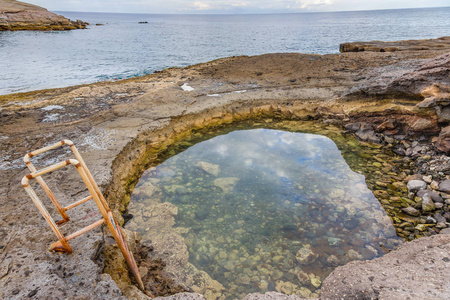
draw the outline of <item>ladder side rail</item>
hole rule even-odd
[[[110,209],[108,204],[91,173],[88,168],[75,145],[71,141],[70,147],[76,158],[80,163],[84,169],[85,172],[92,185],[102,204],[107,211],[111,210]]]
[[[40,175],[36,179],[48,197],[54,205],[63,219],[55,223],[59,225],[66,222],[70,220],[70,219],[65,211],[54,195],[53,193],[44,180]],[[32,163],[30,159],[34,156],[63,146],[69,140],[64,140],[49,146],[33,151],[29,153],[24,156],[24,162],[31,172],[36,172],[37,170],[35,166]]]
[[[94,187],[95,181],[91,180],[92,177],[89,177],[86,172],[84,167],[80,163],[75,165],[89,191],[93,197],[94,200],[102,215],[105,219],[108,227],[120,249],[129,266],[132,273],[137,281],[140,288],[144,291],[144,286],[137,267],[136,263],[132,254],[127,245],[127,243],[122,234],[118,226],[116,221],[108,207],[104,207],[103,203],[99,197],[103,195],[101,193],[97,193]]]
[[[27,193],[30,197],[47,222],[48,223],[62,245],[63,249],[57,249],[57,250],[71,253],[72,249],[71,248],[64,236],[59,229],[57,225],[44,206],[35,192],[29,184],[29,181],[32,177],[28,175],[22,178],[22,185]]]

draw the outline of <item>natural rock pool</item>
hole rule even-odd
[[[364,176],[351,170],[333,140],[321,135],[259,128],[259,129],[234,131],[196,144],[160,164],[145,171],[135,188],[128,209],[134,217],[127,225],[129,229],[139,231],[145,240],[180,248],[187,247],[189,262],[177,259],[178,268],[169,268],[180,281],[195,291],[204,292],[209,299],[235,299],[252,292],[276,291],[307,297],[314,297],[326,276],[338,266],[356,259],[371,259],[384,254],[382,245],[391,248],[401,243],[390,220],[378,201],[366,185]],[[156,225],[155,217],[166,225]]]

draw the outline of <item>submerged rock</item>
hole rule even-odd
[[[314,252],[311,250],[311,246],[310,244],[306,244],[297,252],[296,257],[297,261],[302,265],[309,265],[315,262],[319,256],[319,255]]]
[[[220,166],[216,164],[209,163],[207,162],[201,161],[195,164],[195,165],[204,171],[212,175],[216,176],[219,174],[220,170]]]
[[[214,180],[213,184],[218,187],[222,189],[224,193],[228,193],[232,191],[240,179],[235,177],[226,177],[224,178],[218,178]]]
[[[328,244],[331,246],[337,246],[341,245],[343,241],[340,238],[328,237]]]
[[[310,274],[310,279],[311,283],[315,288],[319,288],[321,286],[322,282],[319,277],[314,275],[315,274]]]
[[[334,255],[331,255],[327,257],[327,263],[332,266],[338,266],[340,263],[339,259]]]

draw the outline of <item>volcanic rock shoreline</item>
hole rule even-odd
[[[369,261],[355,261],[338,268],[323,281],[320,299],[422,299],[427,298],[446,299],[450,298],[449,265],[450,236],[448,232],[450,204],[449,175],[450,132],[449,128],[450,38],[446,37],[435,42],[440,46],[418,50],[416,40],[410,50],[404,42],[402,51],[388,52],[370,51],[323,55],[289,54],[271,54],[249,57],[231,57],[183,68],[172,68],[147,76],[118,81],[0,96],[0,205],[0,298],[11,299],[35,298],[112,299],[148,299],[133,284],[120,253],[106,230],[96,229],[71,241],[74,252],[70,255],[47,252],[47,248],[56,238],[20,185],[21,178],[28,172],[21,158],[28,152],[64,139],[70,139],[76,144],[121,224],[130,193],[143,170],[157,157],[159,152],[198,129],[225,125],[237,121],[251,119],[309,120],[335,126],[354,133],[362,140],[374,142],[403,156],[402,164],[409,167],[409,174],[399,174],[393,167],[385,175],[396,182],[389,184],[381,183],[372,189],[384,207],[391,207],[395,215],[392,219],[399,235],[411,241],[380,258]],[[183,265],[184,261],[170,255],[172,250],[158,245],[141,245],[137,234],[126,230],[131,246],[138,249],[138,260],[150,295],[166,296],[176,292],[198,292],[177,294],[166,299],[203,299],[199,292],[211,299],[215,297],[207,275],[191,287],[179,286],[165,269]],[[51,175],[47,181],[63,204],[67,205],[86,196],[86,189],[75,173],[65,170]],[[93,202],[87,203],[69,212],[71,220],[63,229],[66,235],[101,218]],[[41,166],[66,158],[69,153],[63,149],[52,156],[46,154],[38,161]],[[247,295],[244,299],[288,299],[287,295],[274,292]],[[389,192],[399,190],[406,192],[406,197],[393,197]],[[176,252],[186,246],[181,241],[170,245]],[[49,202],[45,202],[50,212],[57,217]],[[163,229],[170,225],[154,223]],[[384,164],[380,162],[380,172],[384,172]],[[292,294],[289,299],[301,298]]]
[[[48,11],[44,8],[34,5],[18,1],[10,0],[0,0],[0,31],[36,30],[37,31],[67,30],[78,29],[85,29],[88,23],[78,20],[72,21],[60,15],[55,14]]]

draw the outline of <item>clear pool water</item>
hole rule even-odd
[[[389,218],[365,183],[365,177],[352,171],[331,139],[320,135],[264,129],[252,129],[232,132],[197,144],[145,172],[132,194],[129,210],[134,216],[128,227],[141,233],[146,238],[150,239],[147,222],[156,216],[147,213],[150,207],[158,202],[170,202],[179,208],[174,227],[182,229],[184,241],[189,250],[189,262],[226,287],[221,298],[236,299],[247,293],[255,292],[276,291],[308,297],[319,289],[322,281],[335,267],[356,259],[370,259],[383,255],[380,243],[394,246],[399,241]]]

